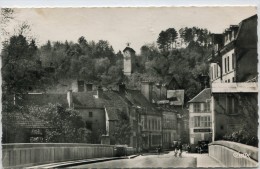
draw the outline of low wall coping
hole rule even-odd
[[[215,141],[209,144],[209,146],[214,145],[218,145],[223,146],[227,148],[231,149],[235,151],[243,154],[247,153],[250,157],[252,159],[258,162],[258,148],[256,147],[251,146],[235,142],[221,140],[219,141]]]
[[[76,143],[15,143],[13,144],[2,144],[2,148],[3,150],[6,149],[23,148],[38,148],[59,147],[116,147],[113,145],[97,144],[92,144]]]

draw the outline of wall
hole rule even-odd
[[[209,155],[227,167],[257,167],[258,165],[258,148],[238,143],[226,141],[215,141],[209,145]]]
[[[16,167],[31,166],[40,164],[58,162],[63,161],[76,160],[92,158],[105,157],[114,157],[114,147],[107,145],[101,145],[79,144],[66,143],[60,144],[51,143],[35,144],[30,144],[23,143],[19,144],[2,144],[2,158],[3,166],[7,168],[15,166]]]
[[[95,135],[106,134],[106,124],[105,113],[104,109],[93,109],[89,108],[87,109],[77,109],[77,112],[78,110],[81,117],[82,117],[84,122],[86,122],[88,121],[92,123],[92,130]],[[89,117],[89,112],[92,112],[92,117]],[[100,143],[100,140],[96,140],[98,141],[94,143]]]

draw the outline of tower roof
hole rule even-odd
[[[132,48],[128,47],[127,47],[122,51],[124,52],[128,50],[131,52],[135,53],[135,52]]]

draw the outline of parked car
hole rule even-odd
[[[196,152],[199,153],[208,153],[208,147],[209,141],[198,141],[198,143],[196,147]]]

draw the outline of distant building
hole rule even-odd
[[[212,42],[214,46],[214,49],[209,59],[210,63],[210,73],[212,97],[211,99],[212,103],[212,117],[213,125],[212,123],[213,134],[212,139],[217,140],[221,139],[227,134],[232,134],[232,132],[239,131],[244,126],[248,124],[252,124],[252,131],[257,131],[257,110],[258,89],[257,78],[258,74],[257,69],[258,58],[257,51],[257,14],[241,21],[238,25],[232,25],[228,28],[227,28],[223,34],[212,34]]]
[[[196,96],[188,102],[189,104],[189,123],[190,133],[189,131],[190,139],[190,144],[197,144],[199,140],[200,141],[204,140],[209,141],[211,141],[212,137],[212,125],[211,104],[211,100],[210,102],[211,96],[211,90],[212,89],[208,88],[202,91]]]
[[[124,62],[124,71],[123,69],[124,75],[128,76],[132,74],[135,67],[135,51],[131,48],[128,46],[123,50]]]

